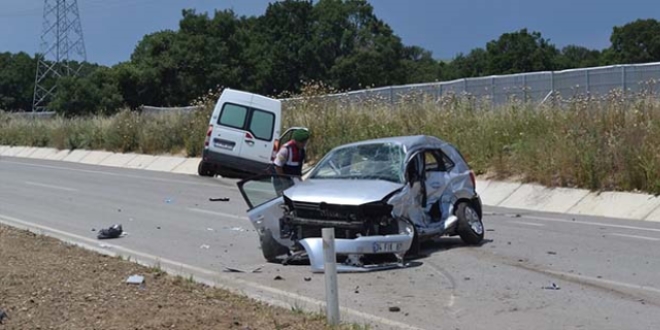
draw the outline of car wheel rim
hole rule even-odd
[[[474,209],[470,207],[466,207],[465,210],[465,216],[468,223],[473,231],[479,235],[481,235],[483,231],[483,227],[481,222],[477,213]]]

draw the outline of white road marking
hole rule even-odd
[[[639,239],[653,241],[660,241],[660,239],[658,238],[649,237],[645,236],[632,235],[617,233],[610,233],[612,234],[608,234],[608,235],[624,237]]]
[[[639,227],[633,226],[621,225],[617,225],[602,223],[588,221],[570,220],[566,220],[562,219],[534,216],[524,215],[525,218],[538,220],[543,221],[557,222],[566,223],[581,224],[594,226],[615,228],[637,230],[655,232],[660,232],[660,229]]]
[[[186,208],[190,211],[194,212],[223,217],[231,218],[244,221],[249,219],[248,217],[240,216],[235,215],[221,212],[207,210],[203,209],[195,208]]]
[[[60,186],[58,186],[46,184],[36,182],[26,181],[25,184],[33,186],[52,189],[65,191],[74,192],[78,191],[77,189]]]
[[[97,241],[86,237],[4,215],[0,214],[0,222],[13,227],[29,230],[38,229],[52,234],[50,236],[81,247],[107,255],[115,256],[118,254],[107,250],[109,249],[116,250],[151,260],[151,263],[136,260],[135,262],[145,266],[152,267],[157,265],[169,273],[183,275],[184,271],[200,273],[219,280],[197,279],[207,284],[223,288],[232,292],[272,304],[287,308],[291,307],[291,302],[280,298],[267,297],[255,292],[267,292],[281,297],[301,301],[314,305],[317,309],[309,308],[310,312],[317,312],[319,307],[325,307],[325,302],[320,300],[241,279],[231,277],[221,273],[134,250],[111,244],[104,244],[104,248],[100,248]],[[422,330],[422,329],[389,319],[344,307],[340,307],[341,313],[345,313],[364,320],[368,320],[399,329]],[[245,293],[245,287],[250,288],[254,293]],[[163,267],[163,263],[168,264]]]
[[[540,224],[528,222],[518,221],[509,221],[510,223],[514,223],[519,224],[533,226],[542,227],[546,226],[544,224]]]

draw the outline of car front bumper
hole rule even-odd
[[[410,249],[413,239],[413,233],[408,234],[385,235],[369,236],[364,236],[353,239],[334,239],[335,251],[337,255],[362,255],[385,254],[394,254],[401,257]],[[306,238],[299,241],[306,251],[309,259],[312,272],[318,273],[324,271],[324,263],[323,238],[318,237]],[[389,263],[385,264],[358,266],[342,264],[337,264],[337,272],[360,272],[378,270],[389,268],[404,267],[403,263]]]

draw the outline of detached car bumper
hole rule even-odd
[[[353,239],[335,239],[335,251],[337,255],[363,255],[388,254],[403,255],[410,249],[413,239],[412,233],[410,234],[402,234],[378,236],[364,236]],[[299,241],[306,251],[308,255],[312,272],[323,272],[325,262],[323,248],[323,239],[319,237],[314,238],[306,238]],[[337,264],[337,272],[360,272],[378,270],[390,268],[400,267],[404,265],[397,263],[390,263],[374,265],[356,266],[341,264]]]

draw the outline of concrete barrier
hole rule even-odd
[[[54,148],[39,148],[27,158],[36,159],[45,159],[50,156],[53,155],[58,152],[58,150]]]
[[[197,175],[198,173],[197,169],[201,158],[187,158],[184,162],[173,168],[171,172],[173,173],[184,174],[192,174]]]
[[[181,157],[169,156],[157,156],[154,161],[145,168],[146,170],[159,171],[170,172],[179,165],[184,162],[185,158]]]
[[[61,161],[70,154],[70,150],[66,150],[61,150],[57,152],[50,155],[46,156],[46,160],[50,160]]]
[[[11,147],[7,149],[6,149],[2,155],[3,156],[12,157],[16,157],[17,154],[21,152],[26,148],[24,147]]]
[[[137,157],[138,157],[138,154],[130,153],[114,153],[107,157],[98,164],[104,166],[117,167],[123,167]]]
[[[653,211],[645,218],[644,219],[645,221],[660,222],[660,206]]]
[[[33,153],[39,149],[40,148],[34,147],[26,147],[20,152],[15,155],[15,157],[26,158],[27,158]]]
[[[72,151],[61,160],[68,162],[73,162],[78,163],[90,153],[90,151],[88,150],[83,150],[77,149]]]
[[[138,155],[122,167],[126,168],[139,169],[143,169],[147,167],[152,163],[153,163],[156,158],[156,157],[149,155]]]
[[[497,205],[502,207],[535,210],[547,212],[557,212],[562,213],[566,212],[575,205],[589,193],[589,190],[564,188],[549,188],[535,184],[523,184],[509,196]]]
[[[513,193],[521,186],[521,183],[510,182],[506,182],[494,181],[488,180],[488,182],[483,189],[479,188],[479,184],[477,182],[477,190],[478,192],[482,189],[480,194],[482,198],[482,202],[487,205],[493,206],[497,206],[501,203]]]
[[[103,151],[89,151],[89,153],[78,162],[84,164],[96,165],[100,164],[103,160],[111,156],[114,153]]]
[[[660,206],[660,198],[644,194],[621,192],[607,192],[597,193],[591,192],[573,207],[566,211],[566,213],[621,218],[628,218],[641,220],[648,217],[654,210]]]
[[[2,156],[4,152],[10,148],[9,146],[0,146],[0,156]]]

